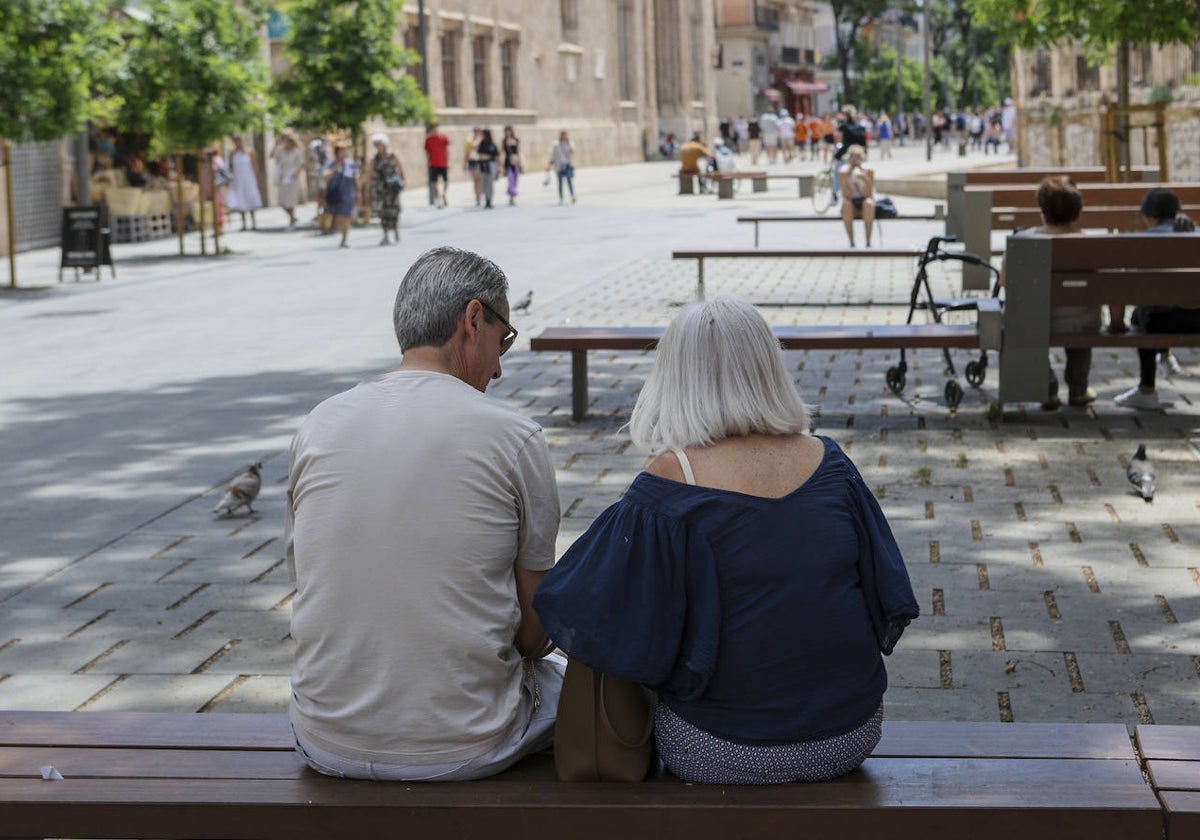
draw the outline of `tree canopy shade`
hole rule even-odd
[[[118,64],[121,52],[113,21],[109,17],[107,0],[0,0],[0,89],[4,104],[0,105],[0,136],[17,141],[56,139],[81,128],[89,118],[104,114],[111,103],[102,93]]]
[[[415,77],[404,72],[404,68],[420,61],[418,56],[395,41],[402,0],[292,0],[280,5],[288,20],[289,30],[285,43],[291,66],[277,84],[277,94],[289,112],[290,122],[298,128],[320,131],[336,130],[350,133],[357,147],[365,121],[377,116],[394,125],[432,116],[432,111]]]
[[[1196,0],[968,0],[969,7],[983,22],[995,28],[1000,35],[1025,47],[1048,46],[1064,39],[1074,39],[1091,48],[1104,48],[1123,42],[1134,44],[1190,43],[1200,39],[1200,15]]]
[[[142,5],[147,17],[133,21],[127,33],[127,69],[116,89],[123,100],[116,122],[122,129],[149,134],[154,151],[164,152],[174,148],[200,147],[259,123],[266,110],[267,77],[258,31],[266,19],[266,10],[260,0],[148,0]]]

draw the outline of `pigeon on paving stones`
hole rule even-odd
[[[257,497],[261,488],[261,475],[262,461],[250,465],[245,472],[241,473],[232,480],[224,496],[213,510],[214,514],[220,512],[222,517],[230,515],[239,508],[245,507],[249,513],[253,513],[252,503]]]
[[[511,311],[515,313],[517,312],[524,313],[528,312],[532,302],[533,294],[533,290],[530,290],[516,303],[511,307]]]
[[[1147,458],[1144,444],[1140,444],[1135,454],[1130,460],[1127,470],[1127,476],[1131,484],[1133,484],[1143,499],[1148,503],[1152,501],[1156,490],[1156,483],[1153,463]]]

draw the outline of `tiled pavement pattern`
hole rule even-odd
[[[1093,383],[1103,396],[1095,409],[1042,413],[1037,406],[1010,406],[1002,424],[987,418],[994,379],[952,413],[941,402],[943,360],[933,350],[910,353],[909,387],[903,400],[886,391],[884,374],[897,352],[788,352],[800,390],[816,411],[815,429],[840,441],[875,490],[904,551],[922,611],[889,661],[888,716],[900,719],[1194,723],[1200,695],[1200,455],[1196,447],[1196,402],[1200,400],[1200,353],[1178,352],[1189,375],[1161,383],[1174,405],[1165,413],[1135,413],[1114,407],[1108,398],[1129,384],[1137,367],[1131,353],[1097,352]],[[166,487],[135,527],[97,528],[88,549],[61,563],[34,555],[5,558],[0,585],[0,708],[276,711],[286,708],[291,587],[282,563],[281,527],[286,437],[312,400],[306,395],[258,441],[268,458],[257,515],[216,521],[210,512],[223,476],[209,472]],[[563,512],[560,552],[622,491],[647,460],[619,433],[653,359],[646,353],[591,354],[591,417],[577,425],[569,419],[569,360],[566,354],[532,354],[521,343],[492,393],[543,423],[557,465]],[[708,294],[735,293],[765,305],[761,311],[774,323],[862,323],[904,320],[906,307],[879,304],[908,298],[912,266],[905,261],[760,261],[745,266],[718,262],[707,267]],[[549,323],[659,324],[694,294],[695,264],[669,260],[673,239],[658,239],[597,258],[576,280],[544,293],[517,326],[527,336]],[[1133,495],[1124,475],[1126,459],[1143,440],[1158,468],[1159,494],[1152,505]],[[705,229],[740,238],[728,214]],[[327,393],[344,387],[344,371],[324,378]],[[672,203],[662,212],[697,218],[695,210]],[[827,307],[800,304],[870,300],[876,304]],[[935,277],[936,292],[953,290],[954,276]],[[379,369],[368,353],[358,357],[364,370]],[[797,562],[817,547],[797,546]],[[828,232],[811,234],[817,243],[832,241]],[[968,355],[954,354],[960,374]]]

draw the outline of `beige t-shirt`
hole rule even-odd
[[[297,583],[291,628],[297,647],[291,708],[292,723],[317,745],[344,757],[391,764],[440,764],[479,757],[503,740],[517,721],[523,664],[513,642],[520,618],[513,565],[536,571],[552,568],[560,507],[553,466],[541,428],[450,375],[419,371],[393,371],[320,403],[303,423],[291,446],[287,546]]]

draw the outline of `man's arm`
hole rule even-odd
[[[533,599],[538,587],[548,571],[533,571],[514,566],[518,602],[520,610],[520,620],[515,639],[515,646],[524,657],[533,658],[541,658],[550,652],[553,648],[532,605]]]

